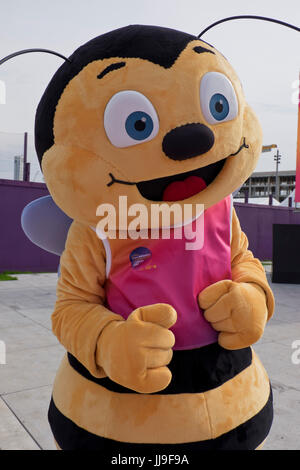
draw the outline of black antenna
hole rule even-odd
[[[299,32],[300,28],[291,24],[275,19],[261,16],[251,15],[241,15],[237,16],[234,16],[225,18],[215,22],[203,30],[198,36],[198,38],[199,38],[209,30],[219,24],[229,21],[237,19],[255,19],[260,20],[267,21],[279,24],[295,30]]]
[[[34,52],[38,52],[49,53],[57,56],[61,58],[70,63],[72,63],[72,61],[61,54],[57,52],[51,50],[45,49],[35,48],[33,49],[28,49],[15,52],[7,56],[0,60],[0,65],[14,57],[15,57],[22,54]]]

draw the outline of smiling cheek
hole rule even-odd
[[[252,166],[256,164],[262,149],[262,131],[260,123],[256,115],[252,109],[248,105],[245,110],[243,123],[244,123],[243,131],[246,137],[247,142],[251,147],[253,157],[253,161]]]
[[[214,125],[212,130],[213,130],[215,137],[215,144],[212,150],[217,158],[220,157],[224,158],[237,151],[240,145],[243,134],[243,127],[241,118],[238,117],[233,120]]]
[[[96,219],[96,210],[98,205],[104,202],[109,202],[105,184],[108,170],[101,160],[96,157],[82,148],[58,145],[55,145],[46,152],[43,158],[43,172],[47,186],[56,204],[70,217],[85,223],[94,223]]]

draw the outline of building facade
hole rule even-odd
[[[276,171],[262,172],[254,172],[248,179],[235,195],[236,198],[243,198],[247,192],[249,198],[262,197],[268,197],[270,194],[280,202],[287,198],[291,194],[295,187],[296,172],[291,170],[292,171],[278,171],[278,182],[276,182]]]

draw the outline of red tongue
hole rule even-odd
[[[201,177],[195,176],[189,176],[183,181],[175,181],[169,184],[165,189],[163,195],[163,201],[177,201],[186,199],[202,191],[207,186],[205,182]]]

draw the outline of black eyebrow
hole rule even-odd
[[[117,62],[119,63],[114,63],[105,68],[97,77],[99,79],[103,78],[106,74],[114,70],[116,70],[125,66],[127,64],[124,62]]]
[[[200,54],[201,53],[208,52],[214,54],[216,54],[211,50],[207,49],[201,46],[197,46],[192,49],[195,51],[195,52]]]

